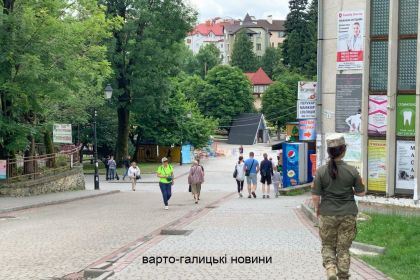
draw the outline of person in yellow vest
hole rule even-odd
[[[168,207],[169,198],[170,200],[172,193],[172,187],[174,184],[174,180],[173,167],[168,163],[168,159],[164,156],[161,161],[162,161],[162,165],[158,167],[157,171],[157,175],[160,179],[159,184],[163,199],[164,205],[164,209],[166,210],[170,209]]]

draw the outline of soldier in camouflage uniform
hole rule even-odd
[[[345,163],[342,159],[344,158],[346,150],[346,144],[343,136],[337,136],[327,139],[327,149],[330,159],[328,164],[320,167],[317,171],[312,188],[312,198],[317,215],[320,223],[319,232],[322,243],[322,251],[323,265],[327,271],[327,280],[342,280],[350,278],[349,272],[350,266],[350,255],[349,250],[357,232],[356,225],[356,218],[358,211],[354,195],[361,196],[365,195],[365,188],[361,178],[356,168]]]

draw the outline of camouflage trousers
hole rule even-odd
[[[327,269],[332,266],[336,266],[337,270],[337,276],[340,280],[349,279],[350,277],[349,271],[350,267],[350,255],[349,250],[357,232],[356,221],[356,215],[334,216],[325,216],[321,215],[319,223],[319,232],[322,243],[322,250],[323,266]]]

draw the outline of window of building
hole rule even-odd
[[[257,59],[260,60],[262,59],[262,56],[258,55],[260,56],[257,56]]]
[[[256,46],[257,51],[260,50],[261,50],[261,44],[259,43],[257,43]]]
[[[418,8],[419,4],[418,0],[399,0],[399,38],[398,61],[398,74],[397,81],[398,91],[404,93],[415,93],[416,85],[416,79],[417,69],[416,65],[417,55],[417,41],[418,19]]]
[[[371,36],[370,53],[370,62],[369,85],[369,91],[374,94],[386,94],[387,90],[388,76],[388,44],[389,22],[389,0],[371,0],[371,28],[370,32]]]
[[[278,33],[278,37],[283,38],[285,34],[283,31],[279,31]]]
[[[220,48],[223,49],[223,45],[222,43]]]
[[[187,44],[191,44],[191,39],[187,39]]]

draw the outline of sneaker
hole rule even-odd
[[[164,209],[167,210],[170,208],[167,206],[165,206]]]
[[[252,195],[255,199],[256,197],[256,196],[255,192],[252,192]]]
[[[248,197],[248,198],[252,198],[250,194]]]
[[[266,198],[269,199],[271,197],[268,195],[266,195]]]
[[[266,197],[267,196],[263,195],[262,198],[265,199]]]
[[[242,198],[243,197],[242,193],[239,193],[239,197]]]
[[[279,196],[280,195],[276,194],[275,197],[278,198]]]

